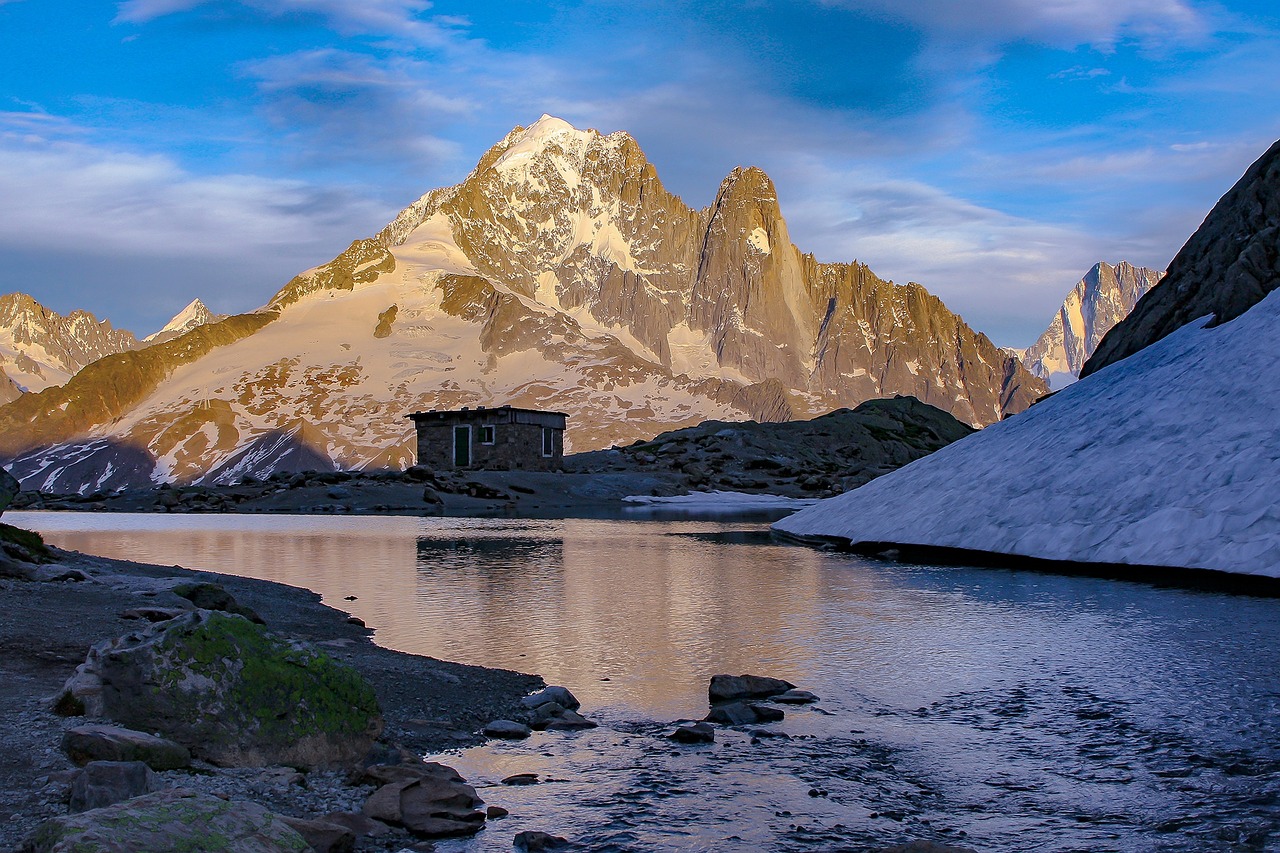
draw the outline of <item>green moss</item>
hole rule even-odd
[[[319,652],[292,648],[267,634],[264,629],[244,619],[215,612],[189,632],[173,633],[162,643],[161,651],[193,673],[227,686],[226,705],[238,709],[260,734],[280,743],[316,735],[361,735],[367,731],[370,717],[380,714],[374,691],[355,670]],[[171,699],[182,693],[183,673],[176,667],[169,670],[164,688],[171,692]],[[201,717],[194,696],[189,711],[193,720]]]

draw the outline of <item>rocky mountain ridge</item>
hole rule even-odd
[[[570,448],[579,451],[622,444],[707,420],[781,420],[818,414],[878,397],[908,393],[973,425],[985,425],[1028,406],[1048,388],[918,285],[885,283],[861,263],[823,264],[792,246],[771,180],[758,169],[734,169],[709,208],[694,211],[665,189],[633,138],[621,132],[603,136],[546,116],[529,128],[517,128],[482,157],[476,169],[458,185],[431,191],[408,207],[374,238],[357,240],[338,258],[292,279],[260,311],[211,323],[102,369],[89,371],[40,402],[20,401],[0,410],[0,450],[29,485],[63,491],[133,486],[150,463],[152,481],[196,482],[216,471],[262,477],[302,456],[346,469],[397,468],[412,461],[410,430],[402,415],[413,410],[507,403],[570,412]]]
[[[1048,382],[1052,390],[1059,390],[1077,379],[1085,361],[1091,356],[1106,333],[1129,314],[1138,300],[1159,283],[1165,274],[1161,271],[1131,265],[1123,260],[1114,265],[1099,261],[1070,291],[1049,326],[1036,342],[1022,354],[1022,361],[1030,372]]]
[[[0,381],[0,402],[9,402],[24,391],[37,391],[64,383],[86,365],[103,357],[136,348],[138,341],[131,332],[113,328],[108,320],[99,320],[87,311],[75,310],[64,316],[42,305],[30,296],[22,293],[0,295],[0,373],[5,381]]]

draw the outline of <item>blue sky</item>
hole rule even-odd
[[[638,140],[668,187],[696,207],[710,203],[722,178],[736,165],[760,165],[774,178],[794,242],[822,260],[862,260],[887,279],[919,281],[999,344],[1026,346],[1046,325],[1066,291],[1098,259],[1164,267],[1219,197],[1280,134],[1280,13],[1273,2],[1174,0],[833,0],[754,2],[351,0],[0,0],[0,292],[22,290],[62,312],[81,307],[145,335],[197,295],[224,313],[256,308],[296,272],[330,259],[352,239],[370,235],[425,190],[457,182],[509,128],[551,112],[581,127],[628,131]]]

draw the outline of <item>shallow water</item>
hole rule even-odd
[[[859,850],[921,837],[984,850],[1280,850],[1280,601],[1035,573],[890,564],[769,542],[764,524],[713,521],[514,520],[10,513],[4,520],[41,530],[56,545],[112,556],[241,574],[310,587],[375,628],[377,642],[406,651],[533,672],[572,689],[602,728],[578,734],[542,733],[519,743],[496,743],[445,758],[511,815],[469,841],[442,843],[439,850],[507,850],[520,829],[550,830],[596,850]],[[789,709],[784,722],[760,727],[776,737],[722,729],[713,745],[681,748],[660,737],[671,720],[705,715],[707,678],[718,671],[781,676],[823,697],[817,707]],[[515,772],[537,772],[542,785],[504,788],[496,781]]]

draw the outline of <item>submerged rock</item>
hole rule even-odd
[[[303,853],[309,849],[306,841],[279,816],[253,803],[224,800],[211,795],[183,789],[171,789],[141,796],[110,806],[47,821],[23,844],[22,853],[134,853],[138,851],[226,851],[230,853]]]
[[[538,853],[542,851],[567,848],[570,844],[565,838],[540,831],[522,831],[515,836],[513,843],[514,850],[524,853]]]
[[[756,703],[735,702],[718,705],[712,708],[705,721],[731,726],[782,721],[785,716],[784,712],[780,709]]]
[[[714,742],[714,728],[706,722],[686,722],[676,727],[667,737],[681,743],[709,743]]]
[[[308,768],[353,765],[366,755],[383,724],[374,691],[355,670],[302,643],[284,641],[242,617],[218,612],[196,611],[145,630],[95,645],[59,697],[58,705],[79,705],[87,715],[109,718],[132,728],[159,732],[183,745],[199,757],[223,766],[257,766],[279,764]]]

